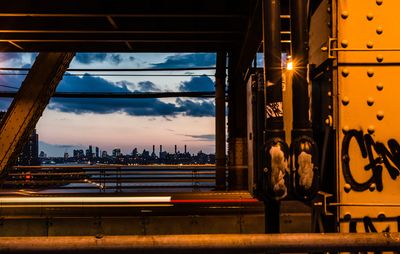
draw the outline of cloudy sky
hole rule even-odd
[[[208,153],[215,153],[214,136],[215,130],[214,119],[215,104],[213,99],[178,98],[156,99],[78,99],[54,98],[47,107],[37,125],[40,142],[40,148],[50,156],[62,156],[65,151],[71,153],[74,148],[86,149],[90,145],[97,146],[102,150],[110,151],[116,147],[121,148],[123,153],[130,153],[133,148],[151,150],[153,143],[158,148],[160,144],[166,150],[172,153],[175,143],[181,152],[185,143],[188,147],[189,152],[195,153],[201,150]],[[214,71],[204,71],[122,72],[115,73],[107,72],[81,72],[67,73],[56,90],[62,92],[149,92],[172,91],[214,91]],[[100,53],[93,54],[79,53],[71,63],[70,68],[165,68],[215,67],[215,54],[204,53],[190,54],[150,54],[138,53],[134,54]],[[0,67],[30,67],[37,54],[27,53],[0,53]],[[24,75],[14,75],[21,72],[0,71],[0,91],[16,91],[25,77]],[[11,101],[0,97],[0,110],[6,110]],[[161,74],[185,75],[183,76],[158,76]]]

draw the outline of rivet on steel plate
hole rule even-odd
[[[345,107],[346,106],[348,105],[350,101],[348,97],[346,96],[342,98],[342,103]]]
[[[366,15],[368,21],[369,21],[373,20],[374,16],[373,13],[368,13],[367,16]]]
[[[384,212],[380,212],[377,217],[379,221],[380,220],[382,221],[385,220],[386,216]]]
[[[377,184],[373,183],[369,186],[369,190],[372,192],[376,189],[376,185]]]
[[[333,124],[332,116],[331,115],[327,115],[329,116],[325,119],[325,124],[328,126],[332,126]]]
[[[382,62],[384,58],[383,59],[383,55],[379,54],[379,56],[378,54],[376,58],[379,63],[381,63]]]
[[[330,90],[327,94],[327,96],[331,97],[332,96],[332,92]]]
[[[367,130],[369,134],[373,134],[375,131],[375,127],[372,125],[370,125]]]
[[[373,47],[373,42],[372,41],[368,41],[366,45],[368,47],[366,48],[372,49]]]
[[[344,19],[347,19],[349,15],[348,11],[344,11],[341,13],[341,17]]]
[[[351,214],[347,212],[344,216],[343,218],[348,221],[351,220]]]
[[[382,5],[383,1],[384,0],[376,0],[376,4],[379,6]]]
[[[350,130],[349,126],[345,125],[342,129],[343,133],[345,134]]]
[[[377,26],[376,32],[379,36],[380,35],[383,33],[383,29],[380,25],[378,28]]]
[[[347,48],[349,42],[347,41],[349,40],[345,40],[345,39],[341,41],[341,44],[343,48]]]
[[[351,189],[351,185],[347,183],[344,185],[344,188],[345,192],[349,192]]]
[[[376,87],[378,91],[382,91],[383,89],[384,88],[382,83],[378,83],[378,85]]]
[[[378,111],[376,117],[377,115],[377,119],[379,120],[382,120],[384,117],[384,112],[382,111]]]
[[[367,99],[367,104],[368,106],[372,106],[374,103],[374,98],[370,97]]]
[[[369,77],[373,77],[374,75],[374,70],[371,68],[370,67],[367,71],[368,78]]]
[[[347,77],[349,74],[349,70],[346,68],[345,67],[342,71],[342,75],[343,77]]]

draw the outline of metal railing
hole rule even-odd
[[[297,234],[235,234],[189,235],[149,236],[122,236],[88,237],[0,237],[0,253],[94,253],[216,253],[238,253],[287,252],[346,251],[398,251],[400,248],[400,233],[350,233],[308,234],[301,233]]]

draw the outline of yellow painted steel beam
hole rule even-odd
[[[0,175],[6,174],[7,169],[11,168],[21,151],[24,144],[35,127],[37,122],[42,114],[50,99],[68,67],[75,54],[76,53],[40,53],[37,57],[33,65],[21,86],[21,87],[0,124]]]

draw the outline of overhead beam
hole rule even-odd
[[[31,69],[23,82],[21,87],[15,97],[7,112],[0,122],[0,175],[5,174],[7,170],[13,166],[15,161],[21,152],[24,145],[30,135],[48,103],[56,88],[63,76],[75,54],[73,53],[40,53],[37,57]]]
[[[204,0],[199,5],[197,1],[170,0],[168,1],[160,0],[140,1],[112,0],[114,1],[91,0],[79,1],[81,0],[41,0],[39,3],[28,0],[15,0],[3,3],[1,8],[0,15],[54,15],[75,15],[79,16],[84,15],[102,15],[107,16],[130,15],[151,15],[156,16],[160,15],[169,16],[175,16],[188,15],[186,16],[200,15],[205,17],[216,16],[214,17],[239,16],[245,14],[248,6],[252,4],[253,0],[243,1],[226,1]]]
[[[246,32],[245,38],[244,38],[242,46],[240,50],[239,57],[235,70],[238,73],[243,73],[251,64],[260,46],[262,39],[262,22],[261,1],[257,1],[254,9],[253,14],[250,18]]]

